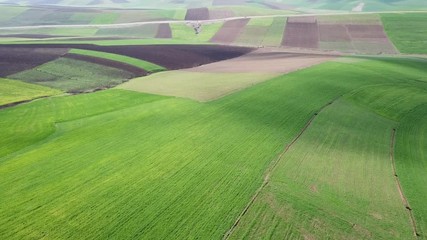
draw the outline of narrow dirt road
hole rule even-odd
[[[315,13],[293,14],[267,15],[253,16],[235,17],[221,18],[223,19],[203,20],[194,21],[184,20],[174,20],[160,21],[138,22],[126,23],[104,24],[82,24],[78,25],[74,24],[68,25],[40,25],[26,26],[4,27],[0,27],[0,30],[27,30],[34,29],[57,28],[106,28],[129,27],[146,25],[155,24],[170,24],[179,23],[183,24],[188,23],[197,22],[201,24],[205,24],[223,22],[231,20],[235,20],[253,18],[260,18],[283,17],[292,17],[298,16],[302,17],[317,16],[336,16],[353,14],[356,15],[366,15],[384,13],[427,13],[427,11],[385,11],[383,12],[362,12],[358,13],[352,12],[345,12],[323,13]]]
[[[417,226],[415,218],[412,210],[406,197],[403,192],[401,184],[397,174],[395,160],[394,156],[395,148],[396,128],[392,129],[390,145],[390,158],[392,166],[393,174],[396,182],[397,188],[404,206],[408,212],[413,232],[415,238],[418,238],[420,235],[417,230]]]

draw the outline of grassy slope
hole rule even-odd
[[[10,128],[1,128],[0,169],[0,198],[8,200],[0,202],[0,236],[11,239],[48,237],[46,238],[137,238],[153,236],[157,238],[220,238],[230,226],[262,181],[262,175],[271,160],[280,152],[283,145],[292,139],[315,111],[335,97],[367,84],[388,82],[397,76],[389,64],[380,61],[363,63],[353,66],[342,63],[328,63],[278,78],[241,92],[210,103],[201,104],[185,100],[150,96],[117,90],[112,90],[86,95],[41,100],[34,103],[0,112],[1,124]],[[411,76],[407,68],[400,68],[399,72],[403,82]],[[377,222],[370,222],[370,228],[381,229],[382,225]],[[393,202],[392,198],[383,201]]]
[[[251,239],[268,237],[274,239],[284,236],[290,239],[318,238],[323,239],[363,239],[367,238],[406,239],[411,238],[411,231],[406,214],[399,197],[391,171],[389,156],[390,131],[395,123],[366,110],[343,101],[337,101],[322,112],[295,145],[282,158],[272,176],[269,184],[235,233],[235,238],[247,237]]]
[[[37,85],[31,84],[26,83],[15,80],[11,80],[0,78],[0,105],[21,101],[30,100],[38,97],[56,95],[62,92],[54,89]]]
[[[391,40],[401,53],[427,54],[427,40],[426,42],[427,34],[427,13],[411,13],[409,14],[381,14],[381,18],[386,32]]]
[[[117,54],[108,53],[104,52],[87,50],[77,49],[71,49],[70,53],[88,56],[97,57],[111,60],[128,64],[137,67],[141,68],[149,72],[156,72],[166,70],[164,67],[157,65],[153,63],[138,59],[130,57]]]
[[[43,85],[71,92],[78,91],[83,91],[110,86],[116,85],[132,77],[132,75],[125,71],[118,69],[78,60],[63,58],[59,58],[59,59],[52,61],[32,69],[28,70],[9,76],[10,78]]]
[[[234,238],[257,238],[286,236],[293,239],[314,237],[322,239],[377,238],[400,239],[410,238],[412,233],[408,217],[400,200],[392,174],[389,157],[390,135],[391,129],[397,126],[401,116],[421,102],[427,102],[427,92],[420,88],[420,80],[427,81],[425,70],[426,61],[413,60],[409,62],[397,60],[388,60],[379,64],[371,61],[357,64],[371,70],[388,71],[381,77],[386,83],[361,88],[345,96],[346,100],[341,100],[325,109],[281,161],[274,172],[271,180],[233,235]],[[423,174],[413,175],[407,179],[417,179],[418,187],[413,187],[407,184],[403,188],[419,191],[419,187],[425,182]],[[411,198],[421,202],[427,195],[423,192],[418,195],[408,196],[411,203]],[[424,217],[425,213],[420,211],[419,216]],[[419,149],[418,154],[424,153]],[[418,206],[420,210],[425,208]]]

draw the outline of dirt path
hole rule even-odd
[[[234,231],[240,222],[242,218],[248,211],[266,185],[269,183],[271,175],[275,168],[278,164],[282,158],[289,150],[298,140],[308,128],[319,114],[327,107],[334,103],[338,99],[342,96],[339,96],[333,100],[322,107],[314,114],[302,129],[293,139],[290,143],[286,145],[284,149],[270,164],[270,166],[265,173],[263,182],[252,197],[246,206],[237,218],[236,220],[229,230],[223,235],[223,240],[229,239],[231,235]]]
[[[412,210],[406,197],[403,192],[401,184],[396,171],[396,167],[394,155],[395,149],[395,144],[396,128],[392,129],[391,137],[390,150],[390,158],[392,166],[393,174],[396,182],[397,188],[403,204],[404,206],[407,210],[410,220],[413,232],[415,238],[417,238],[421,235],[417,232],[417,227],[414,215]]]
[[[298,14],[290,14],[268,15],[254,16],[234,17],[230,17],[218,19],[206,20],[193,21],[187,20],[174,20],[158,21],[140,22],[124,23],[102,24],[87,24],[53,25],[36,25],[26,26],[4,27],[0,27],[0,30],[24,30],[33,29],[56,28],[107,28],[128,27],[139,26],[151,24],[174,23],[180,23],[197,22],[201,24],[206,24],[210,23],[223,22],[233,20],[259,18],[289,17],[294,17],[299,16],[299,17],[322,16],[336,16],[357,14],[360,15],[365,15],[385,13],[427,13],[427,11],[386,11],[382,12],[363,12],[359,13],[349,12],[327,13],[320,13]]]

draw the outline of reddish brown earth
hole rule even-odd
[[[243,30],[249,21],[249,17],[248,19],[241,19],[228,21],[224,23],[224,24],[218,32],[214,35],[210,41],[212,42],[223,43],[230,43],[234,42],[239,35]]]
[[[52,51],[64,54],[64,50],[59,50],[57,49],[74,48],[114,53],[148,61],[164,67],[170,70],[180,69],[193,67],[237,57],[248,53],[254,50],[253,48],[215,45],[141,45],[119,46],[102,46],[87,44],[24,44],[20,45],[2,45],[0,49],[4,49],[4,52],[8,53],[8,49],[18,49],[14,51],[26,52],[31,52],[32,49],[37,48],[54,48]],[[14,54],[9,54],[10,58],[14,58]],[[0,62],[3,57],[3,55],[0,55]],[[14,61],[19,64],[21,60]],[[58,53],[56,53],[55,58],[57,57]]]
[[[209,9],[207,8],[195,8],[191,9],[188,9],[185,18],[185,20],[208,20],[209,18]]]
[[[3,77],[36,67],[37,66],[56,59],[61,56],[67,53],[68,50],[65,45],[61,48],[54,48],[56,49],[39,47],[25,48],[5,46],[0,46],[0,76]]]
[[[347,42],[351,41],[351,38],[349,34],[345,25],[337,24],[320,24],[319,27],[320,41],[324,41],[328,42],[332,41],[337,41],[341,42],[342,41]]]
[[[313,17],[292,17],[288,18],[286,27],[282,43],[282,46],[304,48],[317,49],[319,46],[319,29],[317,19]]]
[[[169,24],[167,23],[161,23],[163,24],[159,24],[158,30],[156,36],[154,37],[159,38],[172,38],[172,31]]]
[[[93,63],[115,68],[127,71],[131,73],[136,77],[143,76],[147,75],[148,72],[145,70],[128,64],[111,60],[89,56],[82,55],[69,53],[65,55],[64,56],[64,57]]]

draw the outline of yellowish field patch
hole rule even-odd
[[[136,78],[117,87],[119,88],[129,90],[162,95],[180,97],[193,99],[199,101],[207,101],[219,98],[223,96],[248,87],[275,77],[278,74],[270,73],[210,73],[183,71],[171,71],[154,74],[147,77]]]

